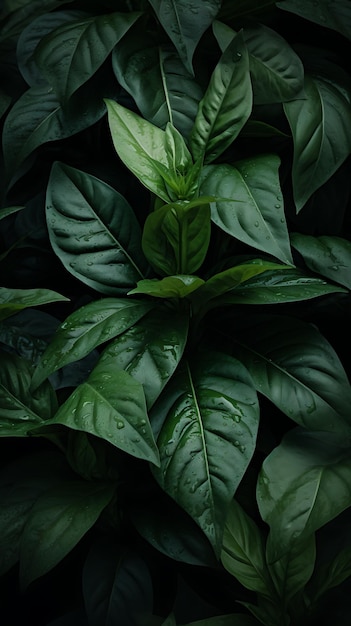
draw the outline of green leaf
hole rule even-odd
[[[0,90],[0,118],[1,118],[8,108],[11,102],[11,96],[6,93],[2,90]]]
[[[94,75],[112,51],[117,42],[122,38],[129,29],[140,16],[140,12],[121,13],[117,12],[91,17],[87,17],[78,21],[72,21],[57,28],[41,40],[34,53],[35,60],[46,79],[53,88],[59,100],[63,104],[67,102],[72,94],[85,82]]]
[[[157,272],[168,275],[193,274],[200,268],[205,259],[210,240],[211,228],[209,197],[195,199],[191,202],[182,202],[166,205],[155,211],[147,217],[144,227],[142,245],[145,256]]]
[[[350,274],[351,262],[351,243],[347,240],[340,237],[328,235],[317,237],[300,233],[291,233],[291,242],[293,246],[302,256],[304,261],[309,269],[326,277],[339,284],[351,290],[351,278]]]
[[[45,428],[53,424],[61,424],[71,429],[89,433],[107,441],[118,448],[133,456],[158,464],[158,453],[149,422],[148,418],[144,391],[142,385],[128,373],[119,369],[111,355],[105,355],[103,360],[98,362],[86,381],[77,387],[60,408],[52,420],[47,422],[44,428],[36,431],[40,433],[45,432]]]
[[[24,289],[16,289],[4,287],[0,287],[0,320],[3,320],[19,312],[19,311],[29,307],[35,307],[56,302],[68,301],[69,299],[51,290],[42,288]]]
[[[37,16],[60,7],[64,4],[69,4],[73,0],[31,0],[31,2],[25,2],[15,10],[10,12],[2,21],[0,32],[0,41],[17,37],[22,32],[26,25],[33,21]]]
[[[238,323],[237,343],[233,353],[243,362],[250,372],[257,390],[268,398],[291,419],[310,430],[323,430],[350,438],[351,432],[350,406],[351,400],[351,388],[342,364],[333,348],[313,325],[288,316],[266,315],[247,316]]]
[[[160,469],[153,468],[153,472],[161,487],[196,521],[211,543],[218,557],[220,553],[224,523],[229,505],[251,459],[255,446],[259,415],[257,398],[246,370],[241,363],[221,353],[203,353],[194,364],[183,362],[155,406],[151,415],[152,424],[163,423],[157,440],[161,461]]]
[[[143,275],[147,265],[141,250],[141,234],[138,222],[132,209],[124,197],[106,183],[89,174],[64,164],[56,162],[52,168],[47,190],[47,221],[51,244],[55,252],[67,270],[77,278],[97,291],[107,295],[124,295]]]
[[[113,363],[116,368],[123,369],[143,386],[148,408],[153,404],[176,369],[184,351],[187,339],[189,321],[187,316],[177,313],[172,309],[155,309],[112,342],[105,350],[100,359],[102,366],[105,361]]]
[[[250,116],[252,108],[252,91],[249,70],[249,58],[241,31],[233,40],[222,55],[212,74],[208,87],[200,103],[194,126],[190,138],[190,148],[195,161],[200,158],[209,163],[219,156],[231,145]]]
[[[285,217],[283,198],[279,178],[280,158],[275,155],[260,155],[234,163],[235,166],[225,164],[210,166],[204,169],[204,176],[199,192],[204,195],[212,195],[219,199],[211,204],[211,217],[214,223],[220,228],[236,239],[256,249],[271,255],[285,263],[292,263],[288,230]]]
[[[203,91],[191,74],[187,71],[173,46],[165,44],[159,46],[141,27],[135,37],[125,37],[114,49],[112,55],[113,69],[119,83],[133,98],[143,117],[153,124],[164,129],[169,121],[187,138],[190,133],[195,120],[199,103],[203,95]]]
[[[290,267],[279,270],[268,271],[249,280],[243,285],[237,288],[230,293],[223,295],[223,304],[235,303],[240,304],[272,304],[302,301],[333,293],[346,293],[346,289],[335,285],[326,283],[326,281],[307,275],[300,271]],[[219,300],[217,304],[221,304]]]
[[[0,209],[0,220],[1,220],[15,213],[16,213],[24,208],[24,206],[11,206],[13,207],[9,207]]]
[[[191,293],[199,288],[204,282],[201,278],[191,275],[178,275],[166,277],[161,280],[155,279],[146,279],[138,282],[137,287],[128,293],[128,295],[141,293],[160,298],[182,298],[186,297]]]
[[[175,46],[187,70],[193,74],[192,60],[194,52],[203,34],[211,24],[217,13],[221,4],[220,0],[209,0],[205,3],[199,0],[157,0],[149,0],[161,24],[169,37]]]
[[[246,614],[236,613],[235,614],[219,615],[189,623],[184,626],[259,626],[259,622],[254,618]]]
[[[316,547],[314,534],[299,538],[291,544],[288,551],[279,560],[274,560],[275,543],[270,533],[267,540],[267,558],[268,568],[280,598],[287,604],[292,600],[296,594],[303,589],[311,577],[314,570],[316,557]],[[273,554],[270,553],[273,546]]]
[[[219,19],[227,20],[231,20],[235,18],[247,17],[251,17],[255,18],[260,16],[255,15],[266,11],[275,5],[275,0],[235,0],[235,4],[230,0],[222,0],[222,5],[219,14]]]
[[[243,33],[244,40],[249,54],[249,63],[255,104],[262,104],[288,101],[303,96],[304,76],[304,68],[301,60],[285,39],[275,31],[262,24],[257,24],[244,28]],[[214,34],[223,52],[236,34],[234,30],[219,21],[214,21],[213,27]]]
[[[316,11],[316,6],[313,0],[283,0],[276,3],[277,7],[300,16],[301,17],[323,27],[334,30],[351,40],[351,7],[348,0],[338,0],[338,2],[332,3],[328,0],[318,0],[318,11]]]
[[[22,588],[26,588],[31,582],[48,572],[60,562],[77,544],[86,533],[95,523],[103,510],[107,506],[113,495],[115,487],[111,484],[82,481],[73,481],[57,485],[40,496],[34,505],[25,526],[21,541],[20,560],[20,579]]]
[[[341,447],[340,438],[324,432],[310,432],[298,427],[286,433],[281,444],[274,449],[264,461],[260,474],[257,487],[257,501],[262,519],[270,525],[271,541],[270,553],[272,559],[277,560],[286,554],[297,539],[307,537],[334,518],[351,505],[351,461],[348,447]]]
[[[293,135],[294,150],[292,174],[293,190],[296,211],[299,212],[315,191],[321,187],[339,168],[351,152],[351,105],[348,97],[333,84],[319,76],[313,77],[306,75],[305,80],[305,99],[299,99],[284,103],[284,110]]]
[[[57,401],[54,391],[49,383],[43,385],[33,394],[30,388],[32,373],[32,367],[28,362],[15,354],[0,351],[1,364],[0,373],[0,437],[25,437],[31,429],[41,423],[45,419],[49,419],[55,412],[57,408]]]
[[[266,563],[263,536],[255,523],[245,512],[238,502],[234,498],[230,506],[224,529],[222,553],[221,554],[221,560],[226,570],[236,578],[245,587],[262,595],[271,596],[271,582]]]
[[[108,120],[114,147],[120,159],[128,167],[144,186],[168,203],[169,199],[162,177],[155,166],[154,162],[158,162],[168,168],[168,161],[165,146],[165,132],[130,110],[109,99],[105,99],[108,115]]]
[[[36,387],[52,373],[66,365],[85,357],[95,348],[120,334],[134,324],[152,308],[152,304],[136,300],[109,298],[102,298],[91,302],[75,311],[59,325],[50,343],[42,355],[33,376],[32,388]]]

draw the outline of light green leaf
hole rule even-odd
[[[161,280],[155,279],[146,279],[138,282],[137,287],[128,293],[128,295],[141,293],[160,298],[182,298],[186,297],[191,293],[199,288],[204,282],[201,278],[191,275],[178,275],[166,277]]]
[[[211,24],[219,9],[221,4],[220,0],[208,0],[204,2],[201,0],[168,0],[149,0],[156,14],[158,19],[176,48],[187,70],[193,74],[192,60],[195,49],[201,38],[204,33]]]
[[[351,40],[351,8],[349,0],[339,0],[336,2],[330,2],[330,0],[318,0],[318,10],[316,10],[315,0],[283,0],[275,3],[279,8],[298,15],[303,18],[328,29],[332,29],[343,35],[347,38]]]
[[[42,288],[24,289],[16,289],[4,287],[0,287],[0,320],[3,320],[19,312],[19,311],[29,307],[35,307],[56,302],[68,301],[69,299],[51,290]]]
[[[161,487],[196,521],[211,543],[218,557],[220,553],[225,519],[230,503],[254,452],[259,416],[257,398],[246,370],[241,363],[221,353],[201,353],[195,363],[183,362],[154,407],[151,416],[152,424],[162,423],[157,442],[161,460],[160,468],[153,468],[153,472]]]
[[[54,424],[61,424],[71,429],[86,432],[101,438],[131,455],[158,464],[158,452],[153,437],[147,414],[145,396],[142,385],[138,381],[125,371],[119,370],[113,358],[105,356],[102,361],[97,364],[86,381],[77,387],[60,408],[52,420],[46,422],[44,429],[36,432],[45,432],[45,428]]]
[[[35,60],[45,77],[54,90],[60,102],[66,103],[74,92],[84,83],[95,74],[111,52],[116,44],[140,16],[140,12],[121,13],[117,12],[72,21],[57,28],[41,40],[34,53]]]
[[[270,596],[272,592],[270,576],[266,565],[264,545],[263,537],[255,523],[245,512],[238,502],[234,498],[230,506],[224,529],[223,544],[221,555],[221,561],[227,571],[231,574],[245,587],[262,595]]]
[[[288,230],[284,212],[284,203],[279,178],[280,158],[275,155],[261,155],[236,162],[234,166],[225,164],[209,166],[204,170],[203,182],[200,187],[200,194],[211,195],[219,199],[211,204],[211,217],[215,224],[233,237],[254,248],[271,255],[285,263],[292,263]]]
[[[213,161],[231,145],[250,116],[252,108],[252,90],[249,72],[249,61],[247,51],[241,31],[233,40],[222,55],[212,74],[208,87],[200,103],[194,126],[190,136],[190,148],[195,161],[200,158],[207,163]]]
[[[298,427],[286,434],[281,444],[274,449],[264,461],[260,474],[257,487],[257,501],[262,519],[269,524],[271,533],[271,543],[270,552],[272,560],[277,560],[286,554],[297,539],[307,537],[334,518],[351,505],[351,461],[348,447],[342,447],[340,438],[325,432],[310,432]]]
[[[25,526],[21,541],[20,558],[20,579],[22,588],[26,588],[31,582],[48,572],[60,562],[77,544],[90,528],[94,525],[102,511],[113,497],[115,487],[111,484],[89,481],[70,481],[56,486],[41,495],[34,505]]]
[[[113,363],[115,367],[126,371],[143,386],[148,408],[153,404],[176,369],[185,349],[189,321],[187,316],[177,313],[172,309],[155,309],[112,342],[105,350],[100,359],[102,366],[106,360]]]
[[[115,337],[123,332],[135,323],[153,307],[151,303],[121,298],[102,298],[91,302],[75,311],[59,325],[50,343],[42,355],[34,373],[32,383],[32,388],[36,387],[51,374],[63,366],[83,358],[89,354],[93,349]]]
[[[305,99],[298,99],[294,101],[284,103],[284,108],[293,136],[294,151],[292,172],[293,192],[297,212],[299,212],[315,191],[321,187],[337,170],[351,152],[351,102],[335,85],[321,77],[305,76]]]
[[[339,284],[351,289],[351,243],[347,240],[340,237],[328,235],[317,237],[300,233],[291,233],[291,242],[293,246],[302,256],[306,264],[309,269],[326,277]]]
[[[139,224],[131,207],[124,197],[106,183],[89,174],[64,164],[56,162],[52,168],[47,190],[47,222],[51,244],[55,252],[67,270],[77,278],[97,291],[107,295],[124,295],[143,275],[147,268],[147,264],[141,250],[141,234]]]
[[[114,146],[117,153],[121,160],[148,189],[166,202],[170,201],[162,177],[154,165],[155,160],[168,168],[168,161],[165,146],[165,132],[130,110],[109,99],[105,99],[108,113],[108,120]]]
[[[257,390],[268,398],[291,419],[310,430],[324,430],[328,432],[338,434],[351,441],[351,418],[350,414],[351,398],[351,387],[343,367],[334,349],[313,325],[301,320],[286,316],[271,315],[247,316],[238,323],[237,343],[233,352],[246,366],[250,372]]]

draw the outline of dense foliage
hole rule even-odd
[[[34,623],[38,626],[191,626],[304,626],[348,623],[351,574],[351,364],[348,346],[351,276],[351,71],[351,2],[338,0],[5,0],[0,20],[2,153],[0,245],[1,280],[0,295],[0,563],[2,624]]]

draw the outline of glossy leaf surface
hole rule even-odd
[[[15,289],[4,287],[0,287],[0,320],[3,320],[15,314],[24,309],[31,307],[35,307],[61,301],[68,301],[68,298],[48,289],[35,288],[31,289]]]
[[[143,293],[154,297],[165,298],[184,298],[204,284],[204,281],[198,277],[191,275],[177,275],[165,277],[161,280],[153,279],[147,279],[139,281],[136,288],[129,292],[129,294],[141,294]]]
[[[351,262],[351,243],[347,240],[340,237],[328,235],[317,237],[300,233],[291,233],[291,241],[293,246],[302,256],[308,268],[314,272],[318,273],[351,290],[351,278],[350,274]]]
[[[299,538],[292,543],[288,551],[279,559],[275,561],[275,543],[271,535],[268,536],[267,543],[267,559],[269,571],[279,595],[287,603],[290,601],[294,602],[294,597],[299,591],[303,589],[312,576],[315,567],[316,555],[316,543],[314,533],[305,537]]]

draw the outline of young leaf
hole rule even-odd
[[[299,424],[311,430],[323,430],[340,435],[349,439],[351,435],[351,421],[350,417],[351,389],[346,373],[334,349],[312,324],[288,316],[266,315],[248,316],[238,324],[237,343],[233,352],[246,366],[250,372],[258,391],[267,397],[285,414]]]
[[[100,362],[103,366],[105,361],[114,363],[115,368],[123,369],[142,385],[145,393],[147,408],[151,407],[176,369],[185,349],[189,321],[187,315],[177,314],[174,310],[160,309],[155,309],[112,342],[105,350],[100,358]]]
[[[233,166],[225,164],[210,166],[204,169],[203,180],[200,187],[200,194],[214,196],[217,200],[211,203],[211,217],[214,223],[230,235],[248,245],[271,255],[285,263],[292,263],[288,230],[284,212],[284,206],[279,177],[280,160],[278,156],[265,154],[239,161]]]
[[[169,197],[165,187],[163,178],[155,166],[155,161],[160,163],[168,169],[168,162],[165,145],[165,132],[130,110],[109,99],[105,99],[108,115],[108,120],[114,147],[120,159],[128,167],[144,186],[157,196],[168,202]]]
[[[329,81],[325,80],[321,77],[305,76],[305,98],[284,103],[284,109],[293,135],[294,151],[292,174],[293,190],[296,211],[299,212],[313,193],[323,185],[339,168],[351,152],[351,134],[349,130],[351,122],[351,105],[348,97]]]
[[[95,523],[101,513],[113,496],[115,488],[112,484],[83,481],[68,481],[52,488],[39,497],[32,508],[28,519],[25,525],[21,541],[20,556],[20,579],[22,588],[26,588],[31,582],[48,572],[54,567],[74,548],[84,535]]]
[[[213,161],[233,142],[250,116],[252,108],[252,89],[250,80],[248,55],[241,31],[233,40],[222,55],[212,74],[208,87],[200,103],[194,126],[190,136],[190,147],[194,160],[201,159],[206,163]]]
[[[60,407],[53,419],[47,422],[43,428],[35,431],[40,434],[53,424],[61,424],[75,430],[86,432],[106,440],[118,448],[138,458],[145,459],[153,463],[158,463],[158,453],[148,419],[144,392],[141,384],[127,372],[118,369],[113,359],[105,356],[103,360],[97,364],[86,381],[77,387],[65,402]]]
[[[160,298],[182,298],[186,297],[191,293],[199,288],[204,282],[201,278],[191,275],[178,275],[166,277],[161,280],[153,279],[146,279],[138,282],[137,287],[129,292],[128,295],[141,293]]]
[[[351,243],[347,240],[340,237],[328,235],[317,237],[300,233],[291,233],[291,242],[293,246],[302,256],[308,268],[330,279],[339,284],[351,289],[351,278],[350,274],[351,262]]]
[[[249,463],[254,450],[259,418],[257,398],[246,370],[241,363],[221,353],[203,353],[192,363],[183,362],[153,409],[151,419],[153,423],[162,422],[157,442],[160,452],[161,466],[152,470],[161,487],[196,521],[211,543],[218,557],[220,553],[224,523],[229,505]]]
[[[192,60],[194,52],[203,34],[211,24],[217,13],[221,4],[220,0],[209,0],[205,3],[200,0],[171,0],[149,0],[160,22],[175,46],[187,70],[193,74]]]
[[[32,383],[32,390],[51,374],[65,365],[83,358],[99,345],[117,336],[134,324],[152,308],[152,304],[136,300],[108,298],[103,298],[91,302],[75,311],[60,324],[47,348],[42,355],[34,373]]]
[[[269,524],[271,533],[270,555],[272,560],[279,560],[289,551],[297,539],[307,537],[327,523],[351,505],[351,461],[348,447],[342,447],[340,437],[324,432],[309,432],[299,426],[286,434],[280,445],[275,448],[263,462],[257,486],[257,501],[262,519]]]
[[[48,289],[39,288],[27,289],[16,289],[4,287],[0,287],[0,320],[3,320],[29,307],[35,307],[61,301],[68,301],[69,299],[55,292]]]
[[[57,28],[41,40],[34,53],[35,60],[41,70],[43,75],[53,88],[60,102],[64,104],[68,101],[71,95],[99,69],[116,44],[142,14],[137,12],[121,13],[116,12],[72,21]]]
[[[53,249],[67,270],[87,285],[106,295],[124,295],[143,275],[147,265],[141,250],[141,234],[138,222],[132,209],[123,196],[107,184],[91,175],[64,164],[56,162],[52,168],[47,190],[47,221],[50,239]]]
[[[236,578],[245,587],[262,595],[270,596],[272,592],[269,572],[266,565],[263,536],[254,522],[245,512],[238,502],[234,498],[230,506],[224,529],[222,553],[221,554],[221,560],[226,570]]]

